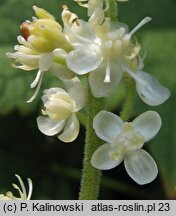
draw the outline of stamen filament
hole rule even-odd
[[[32,181],[29,177],[28,180],[28,182],[29,190],[27,198],[27,200],[31,200],[30,199],[32,195],[33,186]]]
[[[40,69],[37,74],[35,79],[34,80],[31,84],[30,86],[31,88],[35,88],[38,83],[40,79],[42,71],[41,73]]]
[[[27,196],[26,189],[24,184],[20,176],[16,174],[15,175],[18,179],[19,180],[22,191],[23,192],[19,194],[22,196],[23,195],[25,199]],[[21,192],[20,188],[19,191],[20,192]]]
[[[109,0],[105,0],[105,4],[106,6],[104,10],[104,11],[108,11],[109,7]]]
[[[133,30],[128,34],[132,35],[139,29],[144,25],[150,21],[151,21],[152,18],[150,17],[145,17]]]
[[[43,77],[43,73],[42,71],[40,78],[39,83],[38,81],[37,87],[33,95],[27,102],[27,103],[31,103],[36,97],[40,89]]]
[[[108,59],[106,68],[106,72],[104,82],[106,83],[110,83],[111,79],[110,78],[110,60]]]
[[[143,83],[144,86],[146,83],[145,81],[141,79],[133,72],[127,67],[124,67],[124,69],[134,80],[138,82]]]

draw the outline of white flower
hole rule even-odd
[[[14,47],[15,51],[14,53],[7,53],[7,57],[14,59],[15,64],[14,62],[13,66],[20,69],[25,70],[30,70],[39,69],[35,79],[31,84],[31,88],[36,88],[34,95],[26,102],[32,102],[36,96],[40,88],[43,76],[43,72],[48,71],[55,61],[57,63],[59,71],[64,69],[64,71],[69,72],[73,74],[72,72],[61,64],[59,63],[65,62],[66,54],[67,56],[67,51],[71,51],[71,45],[67,41],[64,36],[62,32],[62,28],[60,24],[56,22],[54,17],[43,9],[35,6],[33,8],[38,18],[34,17],[32,22],[28,21],[22,23],[21,28],[20,26],[22,35],[18,36],[17,39],[20,45],[17,45]]]
[[[106,143],[100,146],[94,153],[91,160],[91,164],[97,169],[106,170],[111,169],[117,166],[124,160],[124,164],[127,172],[132,179],[136,182],[141,185],[149,183],[155,179],[157,175],[158,171],[156,163],[153,159],[145,150],[141,149],[143,147],[144,143],[149,141],[156,136],[162,124],[161,119],[158,113],[153,111],[148,111],[144,113],[139,116],[132,122],[123,122],[120,117],[112,113],[105,111],[101,111],[96,115],[94,119],[93,126],[98,137],[105,141]]]
[[[103,7],[106,12],[109,8],[109,0],[75,0],[73,1],[77,2],[80,6],[88,8],[88,15],[89,17],[93,15],[93,14],[97,8],[102,8],[103,10]],[[116,0],[119,2],[125,2],[129,0],[127,0]]]
[[[79,133],[79,126],[80,128],[79,122],[76,116],[76,112],[78,112],[85,105],[86,101],[85,89],[84,88],[81,84],[80,82],[75,82],[71,87],[69,82],[67,85],[69,88],[68,94],[64,89],[58,88],[52,88],[44,91],[43,101],[45,109],[41,112],[45,115],[47,115],[47,117],[40,116],[37,118],[37,122],[39,130],[46,135],[51,136],[58,134],[58,139],[62,140],[64,142],[71,142],[76,139]]]
[[[105,12],[108,8],[108,2],[107,0],[103,1],[105,0],[88,0],[90,1],[84,0],[75,0],[80,6],[85,7],[88,9],[87,14],[89,18],[90,16],[89,22],[91,22],[93,24],[101,24],[103,21],[105,16],[104,14],[104,10]],[[104,6],[104,1],[105,3],[105,9],[103,8]]]
[[[65,25],[64,32],[68,40],[74,48],[66,57],[67,66],[73,71],[79,75],[90,73],[89,77],[89,81],[92,93],[96,97],[107,97],[121,80],[123,73],[127,73],[136,80],[137,91],[144,102],[150,105],[158,105],[164,102],[171,95],[168,89],[160,85],[156,79],[153,76],[142,71],[143,62],[140,56],[139,57],[140,46],[137,42],[134,44],[131,39],[133,34],[143,25],[151,20],[151,17],[146,17],[130,32],[128,32],[128,28],[125,24],[118,22],[114,22],[107,18],[105,20],[103,24],[94,26],[92,23],[77,19],[70,27],[66,26]]]
[[[89,23],[90,21],[93,25],[100,24],[102,23],[105,17],[105,13],[103,13],[109,9],[109,0],[75,0],[80,6],[85,7],[89,10],[88,11],[87,13],[89,18]],[[125,2],[129,0],[127,0],[116,0],[119,2]]]
[[[30,200],[32,193],[33,186],[32,184],[32,180],[28,178],[28,194],[27,192],[24,184],[20,176],[19,175],[15,175],[17,178],[20,184],[20,187],[15,184],[12,184],[14,188],[18,190],[20,197],[15,197],[11,191],[9,191],[4,195],[5,194],[0,194],[0,200]]]

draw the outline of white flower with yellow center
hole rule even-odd
[[[52,88],[44,91],[44,95],[42,98],[44,104],[45,110],[42,111],[43,114],[47,116],[48,117],[40,116],[37,118],[37,122],[39,130],[46,135],[51,136],[58,134],[58,139],[59,139],[64,142],[70,142],[74,141],[77,137],[79,133],[79,129],[80,127],[79,122],[76,116],[76,112],[78,112],[85,105],[86,101],[85,90],[81,83],[77,82],[69,89],[68,94],[64,89],[58,88]]]
[[[102,170],[108,170],[113,168],[117,166],[124,160],[124,164],[127,172],[132,179],[137,183],[141,185],[149,183],[155,179],[157,175],[158,171],[156,163],[153,159],[145,150],[141,149],[143,147],[144,143],[149,141],[156,136],[162,124],[161,119],[158,113],[154,111],[148,111],[144,113],[139,116],[132,122],[123,122],[120,117],[112,113],[105,111],[101,111],[96,115],[94,119],[93,126],[98,137],[105,141],[106,143],[100,146],[94,153],[91,159],[91,164],[96,168]]]
[[[31,88],[37,88],[32,98],[27,102],[32,102],[36,96],[40,88],[43,76],[43,72],[48,71],[50,67],[54,64],[56,65],[58,72],[58,76],[61,70],[63,75],[65,70],[67,74],[72,72],[66,68],[62,63],[64,62],[68,51],[72,49],[70,45],[65,38],[62,31],[62,26],[57,22],[53,16],[43,9],[35,6],[33,8],[35,13],[38,18],[34,17],[32,22],[28,21],[25,22],[20,26],[22,35],[18,36],[17,38],[20,45],[17,45],[13,48],[17,51],[14,53],[7,53],[7,57],[14,59],[14,67],[19,68],[23,70],[30,70],[39,69],[39,70],[35,79],[31,84]]]
[[[0,194],[0,200],[30,200],[31,198],[33,186],[32,184],[32,180],[28,178],[28,194],[27,192],[24,184],[20,176],[19,175],[15,175],[17,178],[20,184],[20,188],[18,185],[14,184],[12,184],[15,189],[17,189],[20,195],[20,197],[18,197],[14,196],[12,192],[10,191],[9,191],[4,195],[5,194]]]
[[[142,71],[143,62],[140,56],[139,57],[140,46],[137,42],[135,43],[132,42],[132,36],[138,29],[151,20],[151,17],[146,17],[131,31],[129,33],[128,28],[125,24],[118,22],[113,22],[107,17],[102,25],[92,25],[92,23],[77,19],[70,27],[65,21],[64,32],[67,39],[75,49],[69,52],[66,58],[67,66],[78,75],[83,75],[89,73],[89,81],[92,93],[96,97],[107,97],[121,80],[123,73],[127,73],[135,79],[137,91],[142,100],[149,105],[158,105],[164,102],[171,95],[168,89],[160,85],[156,79],[151,75]],[[64,10],[62,15],[64,17]]]

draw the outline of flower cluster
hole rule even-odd
[[[69,8],[64,5],[62,15],[63,26],[56,21],[54,17],[45,10],[34,6],[33,8],[36,15],[33,20],[24,22],[21,26],[21,35],[17,38],[20,45],[15,45],[15,53],[8,53],[7,55],[14,60],[14,67],[26,70],[39,69],[36,77],[32,83],[31,88],[37,88],[34,94],[27,102],[32,102],[37,95],[40,88],[43,76],[43,72],[50,70],[53,75],[63,81],[65,88],[55,87],[45,90],[42,99],[44,107],[42,111],[42,116],[37,117],[37,122],[39,130],[46,135],[52,136],[57,134],[59,139],[64,142],[71,142],[75,140],[79,133],[79,122],[76,114],[85,106],[87,97],[86,90],[82,81],[82,77],[88,77],[88,82],[92,95],[96,98],[108,97],[123,79],[125,77],[134,79],[136,86],[136,90],[139,96],[146,104],[154,106],[159,105],[166,101],[170,95],[170,91],[159,83],[151,74],[143,71],[144,64],[143,59],[140,54],[141,46],[138,41],[134,37],[135,32],[152,19],[150,17],[146,17],[130,31],[126,24],[108,17],[107,12],[110,8],[110,0],[75,0],[79,5],[87,8],[88,21],[81,20],[75,13],[70,12]],[[159,114],[153,111],[149,111],[142,114],[131,122],[123,122],[119,117],[112,113],[100,110],[94,119],[93,126],[98,137],[106,142],[95,151],[92,157],[91,163],[95,168],[103,170],[114,168],[124,160],[125,168],[132,179],[139,184],[145,184],[151,182],[157,175],[157,167],[153,159],[146,151],[142,149],[143,145],[154,137],[158,132],[161,126],[161,120]],[[127,0],[116,0],[119,2],[124,2]]]
[[[146,103],[150,105],[158,105],[163,103],[170,95],[169,90],[161,85],[152,75],[142,71],[143,65],[143,61],[140,55],[140,45],[137,41],[133,42],[133,34],[145,24],[151,20],[150,16],[145,18],[134,28],[130,32],[127,25],[118,21],[113,21],[103,13],[101,22],[84,21],[78,18],[76,14],[70,12],[66,5],[62,11],[63,29],[53,16],[43,9],[34,6],[33,8],[38,18],[34,17],[32,22],[28,21],[24,22],[21,26],[22,36],[18,36],[18,40],[20,44],[15,46],[16,53],[7,53],[8,57],[12,58],[16,61],[15,67],[27,70],[39,69],[36,77],[34,81],[31,85],[32,88],[37,87],[36,91],[33,96],[28,102],[32,102],[39,90],[41,84],[43,72],[51,69],[54,75],[62,80],[75,78],[73,77],[84,75],[89,73],[89,82],[92,93],[96,98],[109,96],[121,80],[126,73],[134,79],[136,83],[136,89],[141,99]],[[90,0],[86,5],[90,19],[94,16],[94,11],[98,8],[104,7],[104,3],[108,9],[108,1],[102,1]],[[82,4],[86,1],[77,1]]]

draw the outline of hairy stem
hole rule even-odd
[[[81,185],[80,189],[79,198],[81,200],[94,200],[98,198],[99,191],[101,178],[101,171],[95,168],[91,165],[91,159],[92,155],[97,148],[102,144],[102,141],[97,137],[93,128],[93,120],[95,116],[98,112],[104,108],[104,100],[95,98],[91,93],[90,89],[89,88],[88,99],[88,106],[87,110],[88,114],[86,130],[86,140],[84,152],[83,168],[82,173]]]
[[[117,179],[113,179],[105,176],[105,177],[102,178],[101,185],[105,188],[114,191],[122,192],[128,195],[132,195],[132,197],[135,193],[135,196],[141,198],[145,199],[149,199],[151,196],[151,192],[146,192],[145,190],[145,194],[142,188],[134,187],[136,186],[129,185],[126,183]],[[53,166],[52,164],[51,170],[52,172],[65,177],[65,176],[69,178],[69,179],[71,178],[79,181],[81,174],[80,170],[79,170],[75,168],[62,166],[63,165],[54,164]]]
[[[129,77],[125,77],[124,81],[125,81],[127,92],[126,100],[125,101],[124,106],[120,115],[120,117],[124,120],[122,121],[127,121],[130,117],[133,111],[134,104],[135,100],[136,93],[135,92],[135,84],[134,80],[131,77],[127,76]]]
[[[88,113],[87,117],[86,136],[86,140],[84,152],[83,168],[82,175],[79,197],[80,200],[94,200],[98,198],[100,186],[101,176],[101,171],[91,166],[91,159],[92,155],[97,148],[102,144],[102,141],[97,137],[93,128],[93,120],[96,114],[104,108],[105,104],[104,99],[99,99],[94,97],[91,93],[90,89],[89,88],[88,99]],[[109,0],[109,8],[106,12],[105,16],[111,18],[111,20],[116,20],[117,18],[117,1],[115,0]]]

